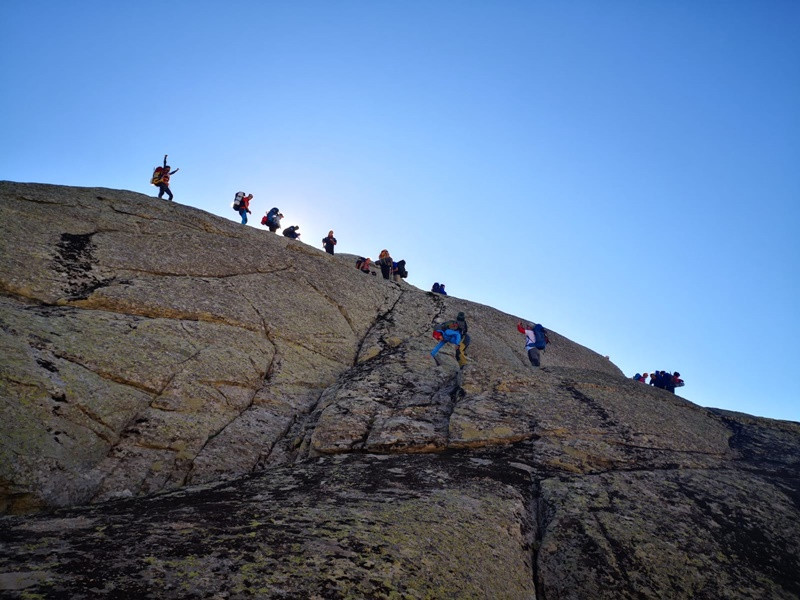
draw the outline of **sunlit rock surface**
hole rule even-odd
[[[0,410],[0,507],[13,515],[0,519],[0,590],[16,597],[415,598],[800,598],[800,425],[696,407],[680,397],[628,380],[608,359],[553,332],[539,370],[530,367],[514,317],[493,308],[360,274],[349,259],[194,209],[126,191],[3,182],[0,186]],[[465,311],[472,339],[469,366],[459,371],[450,347],[442,351],[442,367],[431,361],[431,324]]]

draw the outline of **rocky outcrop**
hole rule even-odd
[[[1,182],[0,341],[0,501],[6,513],[54,512],[1,519],[0,588],[12,593],[75,598],[147,596],[169,597],[444,598],[794,598],[800,596],[800,425],[699,408],[677,396],[629,380],[607,359],[553,331],[541,370],[530,368],[515,326],[518,318],[471,302],[360,274],[347,259],[200,211],[129,192]],[[473,340],[469,365],[461,371],[447,349],[439,367],[429,357],[431,324],[460,312],[465,311]]]

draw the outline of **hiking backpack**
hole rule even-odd
[[[150,183],[153,185],[158,185],[161,181],[164,170],[163,166],[159,166],[154,168]]]
[[[262,224],[269,225],[275,225],[275,216],[278,214],[279,210],[277,207],[273,207],[267,214],[265,218],[265,222],[262,222]]]
[[[234,201],[232,205],[232,207],[235,211],[239,211],[240,210],[242,205],[242,201],[245,195],[245,193],[241,191],[236,193]]]
[[[396,263],[396,271],[398,275],[402,278],[406,278],[408,275],[408,273],[405,267],[406,261],[402,260]]]
[[[546,348],[547,340],[547,336],[545,330],[541,324],[535,324],[533,330],[534,335],[535,339],[534,346],[538,349],[543,350]]]

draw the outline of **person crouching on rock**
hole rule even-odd
[[[283,217],[283,214],[279,212],[278,208],[274,206],[262,219],[261,224],[267,226],[270,232],[275,233],[280,227],[280,222]]]
[[[300,226],[290,226],[283,230],[283,236],[287,237],[291,239],[295,239],[299,238],[301,234],[297,232]]]
[[[437,365],[442,365],[437,355],[438,353],[445,344],[451,343],[458,347],[461,342],[461,334],[459,328],[459,324],[456,320],[451,320],[436,326],[434,329],[433,337],[440,341],[430,353]]]

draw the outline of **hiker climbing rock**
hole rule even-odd
[[[437,355],[438,353],[445,344],[450,343],[458,347],[461,342],[461,334],[459,328],[459,323],[455,320],[450,320],[434,327],[433,337],[440,341],[430,353],[437,365],[442,365]]]
[[[287,237],[291,239],[295,239],[299,238],[301,234],[297,232],[300,226],[290,226],[283,230],[283,236]]]
[[[283,214],[279,212],[278,208],[274,206],[263,218],[262,216],[261,224],[267,226],[269,229],[269,231],[275,233],[280,227],[280,221],[283,217]]]
[[[337,243],[333,230],[330,230],[327,237],[322,239],[322,243],[326,253],[333,255],[334,253],[334,247]]]
[[[525,348],[527,352],[529,360],[534,367],[540,367],[540,355],[539,350],[545,350],[547,341],[547,334],[541,324],[536,324],[530,323],[525,325],[520,321],[517,326],[518,331],[525,335]]]
[[[250,201],[253,197],[252,193],[248,195],[241,191],[236,193],[232,208],[240,214],[241,218],[241,223],[246,224],[248,220],[246,215],[250,213],[249,206]]]
[[[163,167],[156,167],[150,182],[159,188],[158,198],[161,199],[166,192],[169,201],[173,201],[173,195],[169,187],[170,177],[179,171],[179,167],[170,172],[171,167],[167,164],[167,155],[165,155],[164,160]]]
[[[378,263],[380,267],[383,278],[389,280],[391,277],[393,262],[392,258],[387,250],[385,249],[380,252]]]

